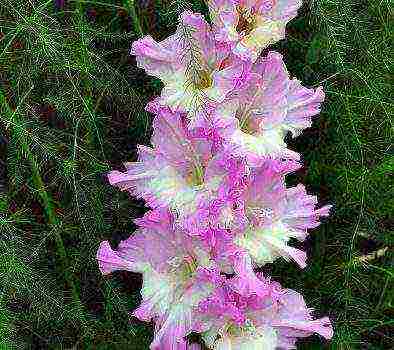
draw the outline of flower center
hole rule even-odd
[[[233,343],[238,350],[242,344],[242,348],[253,349],[276,349],[278,344],[278,336],[276,331],[273,327],[269,326],[256,327],[250,320],[247,320],[245,325],[239,327],[231,325],[227,325],[227,330],[226,327],[216,342],[216,348],[232,348]]]
[[[247,209],[247,213],[249,218],[253,223],[253,224],[257,226],[261,226],[268,222],[273,220],[274,216],[274,212],[272,208],[266,207],[250,207]]]
[[[253,30],[256,28],[256,19],[252,9],[242,8],[244,7],[238,7],[239,18],[238,21],[236,28],[237,32],[239,33],[243,32],[246,36],[247,35]]]
[[[200,174],[201,170],[204,171],[204,169],[198,169],[194,167],[190,169],[185,178],[186,179],[186,183],[191,186],[199,186],[203,184],[203,174]]]
[[[197,269],[197,262],[195,258],[190,256],[188,256],[183,259],[183,269],[185,273],[186,274],[191,277]]]
[[[223,334],[225,334],[231,337],[247,336],[254,335],[256,332],[256,328],[250,319],[246,319],[245,323],[241,326],[237,325],[233,323],[227,323],[223,328]]]
[[[171,270],[177,274],[180,278],[181,281],[186,282],[192,278],[198,266],[197,261],[194,257],[188,255],[182,258],[180,257],[174,257],[167,263],[171,266]]]
[[[190,256],[185,256],[187,257],[184,257],[180,266],[179,269],[180,276],[182,281],[186,283],[194,276],[194,274],[198,267],[196,259]]]
[[[213,80],[209,71],[205,70],[197,70],[198,76],[194,84],[197,89],[202,90],[209,88],[211,88],[213,84]]]
[[[243,132],[247,134],[253,135],[257,135],[259,132],[259,127],[257,124],[258,121],[257,120],[250,117],[250,113],[247,112],[245,116],[244,115],[242,120],[242,118],[240,119],[239,117],[240,123],[240,127]]]

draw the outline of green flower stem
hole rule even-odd
[[[78,32],[80,36],[79,49],[80,54],[79,58],[82,69],[81,70],[81,82],[82,90],[74,84],[73,85],[75,92],[79,97],[82,102],[87,118],[88,127],[87,128],[89,131],[86,136],[86,144],[91,148],[91,152],[95,154],[97,144],[94,135],[95,134],[100,148],[102,157],[105,159],[105,154],[102,139],[96,121],[96,112],[100,102],[103,97],[105,89],[97,100],[95,105],[93,105],[93,90],[89,75],[89,70],[91,66],[90,55],[85,33],[84,20],[84,15],[82,1],[77,2],[78,5],[76,13],[76,23],[79,23]],[[111,313],[108,305],[111,305],[111,300],[109,296],[112,292],[108,284],[104,284],[105,291],[105,317],[107,320],[111,320]],[[81,216],[81,222],[86,234],[88,234],[89,230]],[[84,346],[89,349],[89,337],[84,340]],[[78,200],[76,197],[77,207],[79,213],[79,207]],[[74,152],[74,162],[76,156]]]
[[[123,0],[124,5],[125,7],[128,11],[130,15],[133,22],[134,30],[138,37],[142,37],[143,36],[143,32],[141,24],[139,19],[135,10],[135,7],[134,0]]]
[[[23,140],[21,140],[20,145],[23,151],[23,154],[30,164],[32,173],[33,183],[37,191],[47,217],[49,225],[56,228],[61,226],[61,222],[57,216],[54,209],[52,196],[46,191],[45,186],[39,171],[39,167],[36,158],[30,149],[29,145]],[[72,296],[77,305],[81,305],[79,296],[73,277],[68,268],[68,260],[64,244],[61,236],[58,230],[54,229],[54,234],[56,246],[60,259],[65,278],[71,290]],[[8,124],[11,134],[15,134],[18,130],[19,126],[17,118],[18,118],[18,110],[13,111],[9,105],[2,90],[0,90],[0,105],[4,108],[2,108],[8,118]]]

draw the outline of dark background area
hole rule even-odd
[[[205,3],[196,1],[106,1],[37,1],[1,0],[0,9],[0,349],[148,349],[152,334],[152,325],[139,322],[129,315],[140,302],[141,276],[126,272],[116,272],[104,279],[99,272],[95,256],[100,241],[108,239],[115,245],[135,230],[132,220],[147,211],[144,205],[108,185],[105,175],[110,169],[122,169],[122,162],[136,160],[136,144],[149,144],[152,116],[144,110],[145,104],[160,93],[162,83],[136,67],[134,58],[128,54],[132,43],[143,34],[161,40],[175,31],[178,14],[186,7],[207,14]],[[290,73],[309,87],[325,86],[326,98],[322,112],[301,136],[289,142],[289,147],[303,154],[304,168],[288,178],[289,185],[304,183],[309,192],[317,195],[322,204],[333,203],[333,212],[302,246],[307,250],[309,264],[305,271],[283,261],[266,268],[283,286],[301,291],[317,316],[329,315],[335,328],[335,339],[325,343],[316,336],[300,341],[299,349],[390,349],[393,341],[389,331],[393,324],[391,252],[393,241],[393,204],[392,103],[390,65],[392,61],[390,10],[389,1],[317,0],[305,2],[298,16],[287,26],[287,38],[271,48],[282,53]]]

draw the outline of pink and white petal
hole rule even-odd
[[[187,248],[187,242],[186,237],[173,229],[172,222],[166,222],[165,215],[160,215],[162,221],[156,223],[148,221],[152,214],[148,212],[143,218],[137,221],[142,225],[134,234],[125,240],[121,241],[115,251],[109,246],[108,242],[103,242],[100,246],[98,253],[99,264],[102,262],[109,267],[104,266],[104,271],[108,270],[112,265],[118,269],[125,264],[128,270],[136,272],[144,272],[146,268],[151,267],[156,271],[166,273],[170,269],[169,262],[173,257],[183,258],[184,253],[183,249]],[[180,244],[179,237],[184,238]]]
[[[261,76],[261,80],[259,84],[253,88],[249,89],[249,95],[248,99],[252,113],[252,117],[258,118],[259,120],[263,119],[260,125],[263,129],[268,129],[276,126],[283,121],[286,114],[286,101],[288,88],[289,76],[281,54],[274,52],[269,52],[268,55],[257,64],[254,69]]]
[[[123,247],[119,248],[122,253],[120,254],[111,249],[108,242],[106,241],[101,243],[100,247],[97,254],[97,259],[99,263],[99,268],[104,275],[116,270],[126,270],[143,274],[143,286],[141,292],[143,300],[142,306],[136,310],[135,316],[142,319],[149,319],[155,315],[165,312],[171,303],[175,287],[174,283],[168,275],[154,271],[148,261],[149,257],[146,256],[141,259],[141,249],[136,241],[136,245],[132,247],[130,241],[126,249]],[[128,252],[125,255],[125,249]],[[133,240],[132,236],[129,240]]]
[[[307,264],[306,263],[307,257],[305,252],[287,245],[287,241],[291,238],[291,232],[287,231],[278,225],[277,224],[271,228],[272,232],[271,234],[262,235],[262,239],[265,244],[270,248],[273,254],[282,257],[286,260],[294,260],[301,268],[305,268]],[[267,232],[269,229],[264,230]]]
[[[192,134],[197,138],[205,139],[212,144],[210,145],[220,147],[224,141],[229,139],[234,131],[238,128],[238,121],[236,117],[236,112],[239,106],[239,102],[236,100],[226,100],[223,103],[213,107],[212,110],[200,112],[192,119],[188,125],[188,127]]]
[[[288,87],[288,74],[281,55],[274,52],[270,52],[267,57],[260,61],[254,68],[254,74],[259,74],[260,78],[257,83],[245,90],[244,100],[247,101],[247,109],[237,117],[240,119],[240,129],[233,133],[230,143],[233,145],[233,153],[241,155],[247,155],[250,161],[253,165],[259,158],[270,155],[277,158],[281,157],[299,160],[301,156],[297,153],[288,149],[284,140],[286,129],[284,129],[283,121],[286,116],[286,99]]]
[[[236,0],[208,0],[207,2],[211,19],[214,26],[219,29],[225,27],[227,27],[231,25],[235,27],[238,21],[238,13],[236,8],[237,2]]]
[[[135,191],[138,191],[139,184],[142,183],[151,177],[155,175],[155,170],[149,170],[149,168],[154,168],[156,153],[153,149],[145,146],[138,146],[139,161],[126,163],[124,164],[126,168],[127,172],[123,173],[118,171],[113,171],[109,172],[107,176],[110,184],[119,188],[122,190],[128,190],[133,196]]]
[[[207,165],[204,175],[204,182],[206,183],[210,183],[215,184],[214,187],[215,189],[219,185],[226,175],[226,170],[224,164],[223,164],[226,160],[226,156],[224,153],[220,153],[213,157]]]
[[[217,70],[213,72],[212,77],[213,82],[213,86],[205,91],[206,96],[213,101],[219,103],[223,102],[228,95],[236,88],[241,85],[244,84],[244,80],[248,78],[248,73],[244,65],[233,65],[228,67],[221,70]]]
[[[169,209],[170,208],[161,208],[156,210],[151,210],[145,213],[143,217],[135,219],[134,222],[137,225],[142,228],[158,231],[165,232],[164,236],[172,235],[173,231],[174,218]]]
[[[137,309],[133,311],[132,316],[133,316],[139,319],[140,321],[149,322],[156,316],[154,308],[154,304],[153,304],[148,300],[146,301],[142,301],[140,305]]]
[[[286,198],[287,204],[282,215],[283,222],[287,224],[292,229],[295,231],[306,232],[307,229],[314,228],[320,225],[319,216],[329,216],[329,211],[332,206],[328,205],[316,210],[315,207],[317,203],[317,197],[315,196],[308,195],[305,188],[301,183],[295,187],[289,188],[286,191]]]
[[[180,71],[184,71],[186,66],[188,65],[186,51],[190,43],[186,42],[190,39],[185,36],[185,30],[189,31],[193,40],[196,40],[198,45],[202,51],[202,55],[207,62],[212,60],[215,54],[213,37],[210,33],[210,29],[208,24],[200,14],[195,14],[189,11],[184,11],[180,17],[181,23],[179,24],[175,34],[160,42],[156,42],[152,37],[147,36],[132,43],[132,47],[131,54],[136,56],[137,63],[140,67],[145,69],[148,74],[158,77],[164,82],[170,81],[174,81],[173,76]]]
[[[195,319],[194,314],[196,308],[199,302],[208,296],[211,292],[212,288],[205,285],[198,286],[196,284],[186,291],[179,300],[173,302],[167,313],[162,316],[156,327],[154,339],[151,345],[151,350],[160,349],[187,349],[187,342],[185,341],[185,337],[194,330]],[[161,347],[164,343],[166,347]]]
[[[289,92],[287,98],[287,114],[284,121],[284,125],[287,130],[291,131],[294,137],[299,136],[303,130],[311,126],[312,124],[312,116],[316,115],[320,113],[321,105],[325,97],[322,86],[316,89],[316,90],[303,87],[299,81],[294,79],[289,82]]]
[[[271,14],[273,19],[278,20],[282,20],[287,22],[297,16],[297,12],[299,8],[300,8],[302,4],[302,0],[276,0],[278,1],[273,1],[274,6],[272,7]]]
[[[257,60],[263,49],[270,45],[275,43],[280,40],[284,38],[285,34],[285,25],[280,21],[274,21],[263,19],[259,21],[258,26],[247,35],[242,38],[234,48],[234,54],[238,56],[242,60],[254,62]]]
[[[134,257],[135,260],[140,261],[146,261],[156,271],[165,273],[170,269],[169,262],[174,256],[178,256],[182,257],[181,249],[178,248],[177,243],[178,243],[172,228],[169,230],[156,228],[146,229],[144,228],[140,229],[128,239],[120,242],[117,250],[120,257],[125,258]]]
[[[178,282],[173,274],[159,273],[152,269],[147,269],[143,275],[143,283],[141,291],[142,303],[145,309],[141,310],[137,309],[137,315],[141,315],[142,317],[146,317],[150,315],[154,316],[155,318],[165,314],[172,306],[174,302],[174,298],[178,288]],[[140,311],[148,311],[145,313]]]
[[[277,333],[274,328],[270,327],[267,327],[254,330],[253,334],[248,334],[248,332],[244,332],[244,335],[235,336],[229,335],[225,335],[217,341],[215,345],[214,350],[258,350],[277,350]]]
[[[172,73],[166,80],[162,79],[164,83],[160,98],[162,104],[170,107],[175,110],[183,112],[192,111],[199,108],[204,100],[202,95],[200,91],[194,89],[191,83],[188,79],[184,70],[180,70]]]
[[[291,321],[293,320],[276,322],[273,324],[274,326],[284,328],[283,333],[293,336],[298,337],[303,337],[311,335],[314,333],[316,333],[327,339],[331,339],[333,336],[333,329],[330,321],[328,317],[322,317],[324,318],[314,320],[298,321]]]
[[[280,208],[281,204],[285,199],[285,179],[284,175],[286,174],[281,167],[282,160],[266,159],[265,160],[261,167],[255,169],[252,173],[250,185],[248,186],[245,197],[248,203],[247,206],[257,206],[261,208],[268,208],[275,212],[276,212],[278,207]]]
[[[267,157],[262,159],[262,162],[260,166],[252,169],[251,174],[250,183],[246,193],[246,199],[255,202],[253,203],[272,204],[277,204],[284,196],[285,192],[285,176],[295,171],[299,170],[302,166],[302,164],[294,160],[274,159]]]
[[[123,173],[116,171],[109,173],[108,177],[111,184],[116,186],[123,190],[127,190],[135,197],[144,199],[149,207],[156,208],[168,206],[175,209],[179,209],[183,207],[192,208],[197,198],[197,190],[187,184],[183,176],[179,173],[177,168],[168,162],[164,156],[147,147],[140,147],[140,157],[143,161],[126,164],[127,172]]]
[[[287,70],[286,66],[283,60],[283,56],[279,53],[274,51],[269,51],[267,55],[256,62],[253,68],[253,71],[259,74],[263,80],[262,87],[263,91],[269,91],[271,96],[278,95],[282,95],[286,93],[287,86],[289,78],[289,74]],[[268,97],[267,100],[268,103]]]
[[[245,297],[252,295],[256,295],[262,298],[266,296],[270,293],[269,285],[266,284],[264,280],[259,279],[256,275],[253,269],[251,257],[245,252],[239,251],[234,255],[232,259],[234,271],[236,275],[231,280],[230,284],[232,289],[239,294]]]
[[[198,46],[201,51],[203,61],[199,64],[205,64],[209,67],[215,66],[216,60],[216,50],[214,38],[209,25],[201,14],[193,12],[186,10],[180,16],[184,30],[188,30],[189,38],[184,37],[183,39],[186,41],[190,39],[194,42],[186,42],[185,45],[186,48],[191,45]],[[179,26],[178,29],[182,34],[182,30]]]
[[[318,216],[325,217],[329,216],[331,208],[333,208],[333,205],[326,205],[316,210],[315,211],[315,212]]]
[[[177,52],[180,51],[179,40],[174,36],[169,37],[165,42],[157,43],[150,35],[133,42],[131,52],[131,54],[136,56],[137,65],[142,68],[149,74],[165,81],[173,74],[183,67],[182,66],[177,58]]]
[[[282,228],[278,225],[271,226],[273,227],[255,229],[251,228],[248,229],[243,236],[237,237],[235,241],[237,245],[248,251],[254,262],[260,266],[265,264],[274,262],[278,257],[282,257],[287,260],[291,259],[298,263],[298,265],[303,269],[306,265],[306,254],[302,251],[287,245],[287,242],[290,238],[287,231]]]
[[[255,167],[261,164],[262,158],[270,156],[274,158],[284,158],[290,160],[300,160],[300,154],[287,148],[283,138],[285,136],[276,130],[268,130],[264,131],[259,135],[253,135],[246,133],[239,129],[232,134],[230,141],[230,147],[231,151],[234,156],[246,156],[249,164]]]
[[[291,259],[295,261],[301,268],[305,268],[307,266],[306,259],[307,261],[307,256],[305,252],[287,245],[281,242],[277,241],[278,244],[274,247],[277,249],[281,256],[290,260]]]
[[[131,256],[127,259],[120,257],[117,252],[112,249],[108,241],[102,241],[100,245],[96,255],[96,259],[98,260],[99,268],[102,274],[105,275],[117,270],[126,270],[134,272],[143,272],[143,267],[141,263],[137,261]]]
[[[239,35],[237,32],[236,28],[238,21],[238,15],[236,10],[234,6],[228,9],[223,9],[216,17],[215,24],[215,39],[220,42],[227,43],[231,43],[236,41],[239,39]]]
[[[281,298],[280,306],[277,319],[271,324],[276,327],[280,327],[281,336],[290,337],[305,337],[315,333],[317,333],[327,339],[331,339],[333,335],[333,329],[330,321],[328,317],[322,317],[324,318],[314,320],[311,314],[312,310],[307,308],[304,299],[300,293],[287,288]]]
[[[184,119],[185,116],[178,112],[173,112],[170,108],[162,106],[154,106],[152,102],[151,105],[147,107],[148,110],[155,111],[156,116],[153,121],[153,133],[151,142],[157,151],[164,155],[177,170],[181,174],[187,173],[193,165],[192,161],[194,148],[192,146],[188,131],[186,129]]]

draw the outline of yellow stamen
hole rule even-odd
[[[256,19],[254,15],[252,14],[250,10],[238,7],[239,18],[238,21],[236,29],[238,33],[244,32],[247,35],[253,30],[256,28]]]
[[[195,87],[198,89],[206,89],[212,87],[213,83],[213,81],[210,72],[209,72],[205,70],[201,70],[199,71],[198,72],[198,76],[199,75],[197,80],[195,83]]]

